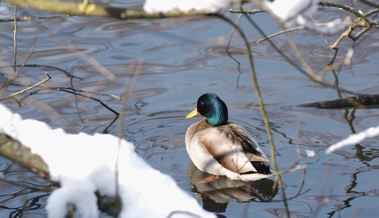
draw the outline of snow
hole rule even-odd
[[[326,154],[329,154],[345,146],[359,143],[365,139],[375,137],[379,135],[379,126],[375,127],[372,127],[365,130],[359,133],[353,134],[351,135],[347,138],[328,147],[327,151],[326,149]]]
[[[300,15],[301,19],[303,17],[310,17],[317,9],[317,1],[315,0],[276,0],[273,2],[267,1],[264,1],[264,5],[276,16],[283,22],[290,26],[297,20]]]
[[[316,24],[314,20],[311,18],[313,13],[317,11],[318,4],[318,0],[276,0],[272,2],[265,0],[263,5],[274,15],[288,28],[297,25],[303,26],[310,30],[320,33],[325,34],[334,34],[343,30],[347,27],[351,25],[352,19],[349,17],[343,18],[345,19],[338,18],[332,21],[322,24]]]
[[[146,0],[143,7],[144,11],[148,13],[163,13],[175,11],[188,12],[192,10],[203,12],[216,12],[222,9],[225,9],[231,5],[232,0],[163,0],[165,1],[159,0]]]
[[[299,16],[297,20],[298,24],[304,26],[309,30],[312,30],[322,34],[327,34],[332,35],[330,34],[335,34],[344,30],[349,26],[350,26],[353,21],[350,17],[345,17],[344,19],[338,18],[332,21],[326,23],[320,24],[315,24],[314,22],[310,22],[303,18]]]
[[[115,196],[116,189],[115,180],[116,162],[118,156],[118,176],[119,192],[122,202],[121,218],[148,217],[164,218],[169,216],[173,218],[186,217],[198,217],[213,218],[217,216],[202,209],[198,202],[187,193],[180,189],[174,180],[170,177],[153,168],[137,155],[133,144],[124,140],[111,135],[103,134],[88,135],[84,133],[70,134],[61,129],[52,129],[45,123],[31,119],[24,119],[18,114],[14,114],[7,108],[0,104],[0,133],[6,134],[26,146],[30,147],[32,152],[40,155],[49,167],[51,179],[60,183],[61,187],[52,192],[48,199],[46,208],[49,218],[65,218],[68,203],[75,205],[76,217],[89,218],[99,217],[95,193],[96,189],[102,195]]]
[[[310,158],[315,157],[315,153],[314,150],[312,150],[306,149],[305,152],[306,152],[306,156]]]
[[[86,218],[91,218],[99,216],[99,212],[97,206],[97,200],[96,196],[94,192],[96,191],[95,186],[89,182],[84,180],[85,181],[72,183],[61,187],[53,192],[50,196],[47,202],[46,210],[47,210],[50,218],[65,218],[66,216],[67,207],[68,203],[75,205],[75,217]]]

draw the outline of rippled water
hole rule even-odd
[[[286,212],[281,191],[268,189],[272,186],[272,179],[248,184],[221,180],[208,186],[201,186],[196,181],[204,175],[194,169],[185,150],[184,137],[187,127],[199,118],[185,119],[186,114],[194,108],[197,99],[203,92],[216,92],[229,106],[231,121],[241,124],[255,137],[269,156],[270,149],[250,75],[250,71],[243,41],[237,35],[231,42],[230,56],[225,50],[232,27],[219,19],[212,17],[122,21],[114,19],[90,17],[62,17],[62,18],[23,22],[19,22],[17,64],[22,64],[31,48],[33,37],[36,37],[36,45],[26,67],[22,70],[21,77],[30,79],[32,84],[44,78],[47,71],[53,78],[48,82],[48,86],[79,89],[108,95],[82,93],[99,100],[119,113],[123,103],[110,95],[121,96],[133,79],[130,64],[143,67],[131,96],[128,100],[123,133],[124,138],[135,143],[137,152],[156,168],[172,176],[182,188],[195,197],[208,209],[228,218],[239,217],[286,217]],[[372,202],[378,202],[377,176],[379,151],[376,139],[367,140],[360,144],[342,149],[330,155],[324,153],[327,146],[340,140],[352,133],[361,131],[378,123],[377,109],[340,109],[336,110],[304,109],[293,106],[298,104],[338,98],[336,91],[313,82],[285,61],[267,42],[253,43],[262,36],[243,18],[241,24],[251,42],[258,80],[271,124],[279,168],[286,171],[297,159],[296,146],[297,140],[303,155],[306,149],[315,150],[316,156],[312,158],[303,157],[298,163],[306,166],[306,170],[287,173],[282,176],[292,217],[374,217],[378,212]],[[113,123],[115,114],[96,101],[60,91],[45,90],[24,99],[19,107],[12,99],[1,102],[27,118],[35,118],[74,133],[81,131],[88,133],[106,132],[117,135],[119,120]],[[351,65],[345,65],[337,73],[340,87],[359,93],[374,94],[378,91],[378,71],[379,63],[377,30],[371,30],[356,46]],[[44,206],[48,194],[3,182],[0,187],[0,217],[45,217]],[[292,33],[301,53],[315,71],[319,71],[335,54],[326,48],[324,40],[317,34],[302,30]],[[24,183],[33,186],[50,184],[3,158],[0,161],[0,168],[7,180]],[[13,23],[0,23],[2,30],[0,44],[0,60],[11,65],[13,61]],[[251,16],[267,34],[275,33],[280,27],[266,13]],[[340,11],[326,8],[317,12],[315,18],[324,21],[346,14]],[[272,39],[282,51],[293,57],[289,44],[283,35]],[[344,39],[336,61],[341,60],[352,42]],[[21,15],[37,15],[35,11],[19,9]],[[8,95],[21,89],[18,85],[8,87]],[[0,71],[0,84],[6,83],[5,71]],[[328,71],[325,79],[334,84],[334,76]],[[332,44],[337,35],[325,36]],[[114,3],[125,7],[130,5],[120,0]],[[109,73],[115,75],[115,80],[108,80]],[[238,16],[225,13],[233,20]]]

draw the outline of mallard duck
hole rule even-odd
[[[216,94],[210,93],[206,93],[199,97],[196,108],[186,116],[186,119],[201,115],[206,118],[193,124],[187,129],[185,141],[187,151],[191,160],[199,170],[211,174],[215,177],[210,180],[215,180],[219,176],[226,176],[230,179],[248,181],[256,180],[268,177],[272,175],[268,162],[269,162],[266,156],[260,148],[258,144],[253,138],[249,137],[247,131],[240,126],[236,124],[228,122],[228,110],[226,105]]]

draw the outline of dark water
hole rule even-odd
[[[143,65],[132,95],[128,100],[123,133],[124,138],[135,143],[138,153],[157,169],[172,176],[182,188],[195,197],[197,193],[201,193],[205,207],[226,217],[286,217],[282,191],[270,191],[272,180],[243,184],[221,180],[210,187],[191,185],[203,174],[194,171],[185,150],[184,137],[187,127],[198,119],[185,120],[185,115],[195,107],[196,100],[203,92],[216,92],[229,106],[231,121],[241,124],[254,136],[269,156],[270,149],[252,82],[244,44],[238,35],[232,39],[230,55],[225,51],[232,27],[218,18],[206,17],[153,20],[134,20],[122,21],[108,18],[84,17],[64,17],[35,21],[19,22],[17,40],[18,47],[17,64],[22,64],[31,49],[33,37],[37,37],[35,48],[27,64],[34,65],[25,67],[21,73],[21,78],[29,78],[32,84],[43,79],[47,71],[52,77],[48,86],[79,89],[109,95],[85,94],[100,100],[114,110],[120,112],[123,103],[108,95],[121,96],[135,76],[136,66]],[[300,170],[282,175],[291,217],[373,217],[377,215],[379,205],[377,176],[379,151],[376,138],[367,140],[358,145],[344,148],[330,155],[323,153],[327,147],[351,134],[378,124],[377,109],[342,109],[334,110],[308,109],[293,107],[298,104],[338,98],[338,92],[334,89],[317,84],[289,64],[266,42],[258,44],[253,42],[262,37],[246,19],[241,19],[241,25],[251,44],[257,76],[271,124],[276,150],[278,165],[281,170],[289,169],[298,158],[296,151],[297,140],[303,155],[307,149],[315,151],[316,156],[312,158],[303,157],[298,163],[306,166],[306,171]],[[82,131],[88,133],[106,132],[117,135],[119,120],[112,124],[115,114],[96,101],[60,91],[45,90],[24,99],[19,107],[12,99],[0,102],[26,118],[34,118],[74,133]],[[356,44],[352,63],[336,69],[336,75],[340,87],[358,93],[377,94],[379,78],[378,30],[371,30]],[[0,191],[0,217],[45,217],[44,205],[48,194],[1,182]],[[322,75],[321,68],[330,61],[335,52],[327,49],[323,38],[318,34],[302,30],[292,33],[298,48],[313,70]],[[0,168],[7,180],[21,182],[31,186],[50,185],[43,180],[1,157]],[[13,23],[1,23],[0,55],[1,65],[13,65]],[[279,30],[279,25],[265,13],[251,16],[266,33],[270,34]],[[316,13],[315,18],[323,22],[345,15],[344,11],[327,8]],[[293,53],[285,36],[280,36],[272,39],[282,51],[293,58]],[[340,62],[352,44],[352,40],[344,39],[335,62]],[[41,15],[50,15],[30,10],[19,9],[20,16]],[[335,84],[335,76],[328,70],[325,74],[325,80]],[[21,89],[18,85],[8,87],[8,95]],[[125,7],[133,3],[119,0],[112,3]],[[0,74],[0,84],[6,83],[4,67]],[[337,35],[325,37],[332,44]],[[238,15],[225,14],[235,20]],[[108,74],[114,75],[116,79],[110,80]],[[211,192],[215,189],[224,189],[219,192]]]

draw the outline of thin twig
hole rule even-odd
[[[1,99],[4,93],[9,86],[10,85],[13,83],[16,78],[17,78],[24,67],[29,59],[31,55],[34,50],[36,41],[36,37],[34,37],[33,40],[31,51],[29,52],[24,62],[20,68],[17,72],[18,73],[15,73],[12,79],[8,80],[7,84],[5,86],[2,91],[1,96],[0,94],[0,99]]]
[[[329,45],[328,48],[332,49],[337,47],[339,45],[343,38],[348,37],[355,41],[362,35],[369,30],[374,27],[378,27],[378,22],[373,21],[367,18],[369,16],[375,13],[379,12],[379,8],[374,9],[364,14],[360,12],[360,11],[346,5],[334,2],[325,2],[321,1],[320,0],[319,5],[326,6],[335,7],[343,9],[357,16],[357,17],[348,29],[343,33],[340,36],[333,45]],[[362,30],[357,34],[353,37],[352,32],[358,27],[366,27],[366,28]]]
[[[305,70],[300,67],[289,57],[281,51],[273,41],[269,38],[267,40],[274,49],[290,64],[302,73],[308,77],[313,81],[318,83],[323,86],[331,88],[335,88],[334,84],[332,84],[326,81],[321,81],[315,78]],[[246,16],[248,20],[258,31],[261,35],[266,36],[266,35],[263,31],[250,17]],[[358,93],[348,90],[341,88],[340,89],[340,90],[346,93],[357,95],[358,95]],[[294,43],[291,37],[290,37],[289,41],[290,39]],[[304,60],[301,55],[300,54],[300,58],[301,58]],[[286,34],[289,35],[289,33]],[[322,78],[324,77],[319,77]]]
[[[355,41],[359,39],[358,38],[364,34],[365,33],[372,29],[372,28],[367,27],[358,32],[355,36],[351,36],[351,34],[348,36]]]
[[[38,86],[39,86],[44,83],[51,79],[52,78],[46,71],[45,75],[46,73],[46,78],[45,78],[42,80],[31,86],[17,92],[0,99],[0,101],[7,99],[12,98],[20,94],[22,94]]]
[[[294,31],[301,30],[305,28],[304,26],[299,26],[297,27],[291,28],[280,31],[270,35],[266,36],[263,38],[256,41],[256,43],[260,43],[270,38],[286,33]]]
[[[364,16],[367,16],[365,17],[370,16],[371,16],[371,15],[379,12],[379,6],[377,6],[378,8],[372,10],[364,14]]]
[[[349,6],[335,2],[329,2],[319,1],[318,5],[319,4],[321,6],[326,6],[340,8],[349,12],[364,20],[368,26],[372,26],[373,25],[372,21],[367,18],[368,17],[353,8]]]
[[[331,49],[335,48],[339,45],[343,38],[348,37],[354,41],[358,39],[361,34],[358,33],[358,38],[355,37],[357,36],[353,36],[351,35],[355,28],[360,27],[367,27],[363,20],[355,20],[347,30],[340,35],[340,36],[333,45],[329,45],[328,48]],[[366,29],[365,31],[367,31]]]
[[[83,78],[76,76],[65,70],[61,68],[49,65],[35,64],[27,64],[23,67],[34,67],[49,68],[60,71],[61,72],[67,76],[69,78],[73,78],[77,79],[82,80]],[[22,65],[17,65],[17,67],[19,67]],[[3,66],[0,66],[0,68],[3,68]]]
[[[306,62],[302,56],[299,52],[296,45],[293,40],[289,33],[286,33],[289,43],[297,58],[301,63],[305,69],[305,70],[301,68],[291,59],[280,50],[270,38],[267,39],[271,46],[280,54],[284,57],[286,61],[296,68],[301,72],[306,75],[311,79],[314,81],[325,85],[332,86],[332,85],[325,83],[321,77],[315,74]],[[258,31],[261,35],[266,36],[266,35],[263,31],[250,17],[246,16],[248,20]]]
[[[90,96],[75,92],[65,89],[62,89],[58,88],[56,89],[55,90],[69,93],[76,95],[82,96],[82,97],[91,99],[92,100],[96,101],[106,108],[107,109],[117,115],[119,115],[119,113],[113,109],[108,106],[103,102],[100,99]],[[53,89],[51,89],[53,90],[55,89]]]
[[[117,115],[119,115],[119,113],[113,109],[108,106],[103,102],[99,99],[94,97],[83,94],[73,91],[69,88],[59,87],[52,87],[44,86],[39,89],[29,93],[28,96],[23,97],[19,102],[20,103],[28,97],[32,95],[36,94],[41,91],[46,90],[52,90],[64,92],[76,95],[93,100],[97,102],[113,113]]]
[[[226,51],[230,58],[232,58],[237,64],[237,69],[239,73],[237,79],[237,83],[236,87],[239,88],[239,79],[242,74],[243,73],[241,69],[241,65],[239,61],[235,58],[232,55],[229,50],[231,41],[234,35],[235,31],[235,27],[233,27],[232,31],[229,38],[228,43],[226,47]],[[238,23],[242,16],[242,14],[239,14],[239,15],[235,23]]]
[[[98,95],[106,96],[114,98],[119,101],[121,100],[121,97],[118,96],[113,94],[99,93],[100,92],[87,91],[79,89],[76,89],[72,87],[67,87],[66,89],[72,90],[72,91],[76,92],[87,93],[91,94]]]
[[[226,51],[229,51],[230,44],[235,32],[236,28],[234,26],[233,28],[230,35],[227,46],[226,47]],[[239,15],[235,23],[238,24],[239,20],[240,21],[242,14],[239,14]]]
[[[102,132],[102,134],[109,134],[109,133],[108,129],[118,120],[119,116],[120,115],[116,115],[113,119],[105,128]]]

